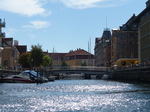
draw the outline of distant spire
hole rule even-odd
[[[107,27],[107,15],[106,17],[106,29]]]
[[[90,36],[88,43],[88,52],[91,53],[91,38]]]
[[[89,51],[89,40],[88,42],[88,53]]]
[[[54,54],[55,50],[54,52],[54,48],[53,46],[53,51],[52,51]]]
[[[90,54],[91,52],[91,36],[90,39],[90,45],[89,43],[90,49]]]

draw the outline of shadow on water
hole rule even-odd
[[[143,92],[141,93],[146,92],[150,92],[150,90],[130,90],[126,91],[118,91],[106,92],[101,92],[96,94],[113,94],[126,93],[134,93],[137,92],[135,93],[139,92]]]

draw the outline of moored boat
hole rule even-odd
[[[11,75],[7,77],[4,77],[0,79],[2,81],[0,82],[13,83],[28,83],[43,82],[48,82],[48,79],[47,78],[42,76],[36,72],[32,70],[28,70],[24,71],[17,75]]]

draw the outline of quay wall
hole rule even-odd
[[[119,80],[134,81],[139,81],[150,82],[150,68],[140,68],[142,69],[137,68],[139,69],[124,70],[118,70],[111,72],[111,78],[114,80]]]

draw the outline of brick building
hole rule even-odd
[[[52,60],[52,65],[57,67],[58,65],[58,67],[61,66],[63,59],[63,57],[68,53],[48,53]]]
[[[110,66],[111,60],[111,54],[110,56],[111,50],[110,52],[111,48],[110,49],[111,45],[111,34],[110,29],[106,28],[105,30],[104,28],[103,34],[101,38],[96,38],[95,41],[95,46],[94,50],[95,56],[95,66]]]
[[[138,32],[137,25],[133,23],[133,21],[136,17],[134,14],[124,25],[120,26],[120,30],[119,31],[117,34],[117,59],[124,58],[138,58]]]

